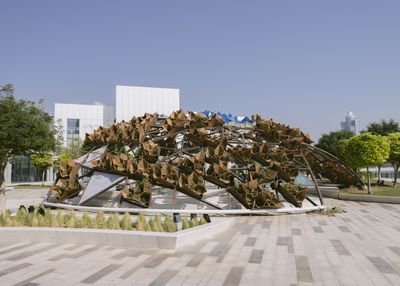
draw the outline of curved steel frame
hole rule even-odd
[[[123,200],[142,208],[148,208],[151,202],[152,186],[159,186],[175,190],[207,204],[217,209],[223,208],[202,198],[207,191],[206,182],[224,189],[247,209],[277,209],[285,206],[277,198],[278,193],[288,202],[298,208],[302,206],[302,201],[307,198],[306,187],[294,185],[294,180],[300,169],[306,169],[313,181],[322,205],[323,199],[318,187],[317,176],[327,178],[336,183],[356,185],[362,185],[361,179],[342,162],[330,154],[311,145],[312,141],[301,131],[273,121],[263,119],[257,115],[253,116],[253,123],[245,125],[224,124],[218,114],[208,117],[190,112],[186,114],[181,110],[173,113],[168,117],[160,117],[156,114],[148,114],[130,121],[116,123],[107,129],[102,127],[87,135],[82,149],[85,154],[61,166],[56,179],[47,197],[47,202],[63,202],[70,197],[79,198],[78,204],[83,205],[89,200],[101,193],[117,185],[121,186],[121,195]],[[267,190],[272,188],[276,193]]]

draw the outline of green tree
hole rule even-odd
[[[356,168],[365,167],[367,168],[367,173],[369,174],[369,166],[377,166],[382,164],[388,159],[390,150],[390,146],[385,137],[378,135],[374,135],[370,133],[363,133],[349,139],[345,149],[345,153],[346,161],[352,166]],[[368,194],[371,194],[370,176],[368,175]]]
[[[42,186],[44,186],[44,179],[45,171],[50,167],[53,165],[53,156],[50,154],[42,153],[38,153],[36,154],[32,154],[30,157],[33,165],[37,167],[40,170],[41,174],[42,182]]]
[[[344,139],[348,139],[354,136],[354,135],[351,131],[345,130],[341,130],[343,131],[335,131],[331,132],[328,134],[322,134],[322,135],[318,142],[315,146],[326,151],[335,156],[343,160],[341,150],[341,146],[339,146],[339,141]]]
[[[388,160],[392,165],[394,169],[394,179],[393,186],[395,187],[397,183],[397,175],[400,165],[400,132],[395,132],[397,133],[391,133],[387,136],[387,140],[390,146],[390,151]]]
[[[79,157],[81,154],[81,149],[83,142],[81,139],[77,139],[75,144],[71,146],[63,147],[58,148],[57,153],[58,159],[56,163],[57,163],[57,165],[64,163],[66,163],[71,159]]]
[[[387,121],[383,119],[382,118],[380,122],[373,122],[368,124],[366,131],[371,133],[375,135],[387,136],[391,133],[398,132],[400,132],[400,128],[399,123],[392,119],[390,119]],[[381,165],[378,165],[378,182],[382,181],[381,180]]]
[[[347,161],[346,154],[346,149],[349,142],[350,138],[346,139],[342,139],[337,142],[337,157],[340,159],[344,162],[351,166]]]
[[[44,111],[41,102],[37,104],[33,102],[24,100],[15,100],[13,85],[9,84],[0,87],[0,211],[4,205],[5,201],[4,190],[4,173],[6,165],[13,156],[18,155],[29,155],[33,153],[48,152],[55,150],[58,142],[56,136],[58,131],[54,126],[51,116]]]
[[[400,132],[400,128],[399,123],[393,120],[394,119],[390,119],[387,121],[383,119],[379,122],[375,122],[369,123],[366,129],[366,131],[375,135],[380,135],[385,136],[391,133],[398,132]]]

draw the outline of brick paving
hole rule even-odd
[[[0,244],[0,285],[364,285],[400,285],[400,205],[346,202],[327,199],[327,205],[344,208],[347,212],[331,216],[316,214],[297,214],[293,215],[238,217],[230,229],[210,239],[175,250],[139,249],[126,249],[108,246],[58,244],[42,243],[38,244],[22,243],[8,243]]]

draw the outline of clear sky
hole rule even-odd
[[[43,97],[47,112],[53,114],[54,102],[91,104],[96,101],[114,105],[115,84],[179,88],[181,92],[181,106],[186,110],[212,110],[244,115],[256,114],[301,128],[315,139],[322,133],[338,129],[347,112],[352,110],[363,126],[372,121],[393,118],[400,122],[400,0],[336,0],[216,1],[161,0],[157,1],[62,1],[0,0],[0,85],[13,82],[17,97],[35,100]]]

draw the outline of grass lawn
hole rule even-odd
[[[371,195],[382,196],[399,196],[400,198],[400,186],[395,187],[394,188],[390,182],[385,182],[385,186],[377,186],[376,183],[371,183],[371,190],[373,194]],[[340,192],[350,194],[363,194],[368,195],[367,190],[359,190],[356,188],[350,187],[352,188],[345,188],[340,190]]]

